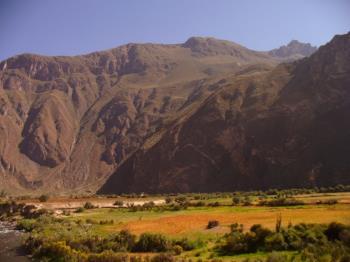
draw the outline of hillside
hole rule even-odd
[[[12,194],[94,192],[104,185],[102,192],[140,191],[198,190],[220,188],[220,183],[206,188],[201,185],[194,189],[185,181],[200,169],[193,168],[203,162],[201,169],[208,178],[214,172],[210,163],[211,154],[218,154],[215,161],[226,162],[222,145],[234,148],[237,163],[242,156],[242,150],[250,146],[246,138],[231,138],[233,143],[224,136],[230,136],[229,131],[217,130],[225,127],[240,130],[242,124],[236,125],[237,115],[244,114],[243,119],[248,119],[248,115],[269,110],[281,96],[276,93],[292,80],[292,68],[300,68],[305,60],[296,64],[276,66],[282,61],[290,61],[290,56],[286,59],[264,52],[253,51],[232,42],[210,38],[193,37],[184,43],[172,45],[146,44],[129,44],[108,50],[75,57],[51,57],[29,54],[18,55],[0,63],[0,180],[0,188]],[[177,149],[185,159],[175,160],[172,156]],[[165,183],[174,186],[162,188],[160,179],[166,179]],[[128,170],[131,162],[138,172]],[[163,157],[170,155],[166,161],[158,158],[159,154]],[[242,175],[233,168],[234,177]],[[261,96],[260,103],[256,102],[256,96]],[[139,180],[136,173],[143,171]],[[189,146],[198,144],[200,149]],[[196,128],[205,128],[205,133]],[[232,167],[225,164],[225,170]],[[146,186],[141,190],[138,185],[142,185]],[[201,139],[207,139],[203,145]],[[203,152],[209,156],[203,158]]]
[[[349,174],[350,170],[349,152],[350,122],[347,117],[350,113],[350,93],[348,87],[350,83],[350,34],[337,36],[329,43],[321,48],[310,57],[290,64],[281,64],[272,70],[258,74],[225,77],[216,84],[225,83],[184,117],[179,117],[163,134],[156,134],[158,142],[148,146],[148,141],[124,163],[107,181],[99,193],[145,192],[190,192],[221,191],[294,187],[324,186],[350,182]]]

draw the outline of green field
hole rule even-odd
[[[126,255],[137,261],[263,261],[304,261],[310,256],[317,256],[308,261],[334,261],[336,256],[348,256],[350,245],[350,194],[346,192],[339,193],[316,193],[287,195],[280,193],[276,195],[265,195],[241,193],[194,194],[166,196],[120,197],[114,196],[102,197],[62,198],[50,198],[42,202],[33,199],[27,200],[27,204],[39,206],[36,210],[41,215],[27,219],[19,219],[19,226],[30,233],[26,244],[31,253],[40,260],[44,258],[50,261],[57,261],[54,257],[67,257],[64,261],[125,261]],[[339,236],[336,240],[328,239],[330,230],[335,230]],[[132,246],[125,244],[126,239],[132,239]]]

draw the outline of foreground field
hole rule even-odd
[[[349,261],[340,259],[350,259],[350,193],[346,192],[335,193],[287,194],[283,191],[276,194],[245,193],[190,194],[186,195],[159,196],[89,197],[59,198],[21,199],[19,204],[4,202],[2,208],[9,210],[5,215],[18,219],[18,227],[30,233],[25,246],[36,260],[56,261],[179,261]]]

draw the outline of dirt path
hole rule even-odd
[[[116,207],[114,205],[115,201],[121,199],[113,198],[88,198],[86,199],[59,199],[57,200],[53,199],[46,202],[30,201],[26,201],[26,204],[35,206],[38,208],[43,208],[55,210],[56,209],[75,209],[83,206],[87,202],[93,203],[92,204],[101,208],[107,208]],[[124,208],[129,205],[140,206],[148,202],[153,201],[155,205],[161,205],[165,204],[165,199],[141,199],[139,200],[122,200]]]

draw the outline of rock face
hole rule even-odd
[[[125,161],[107,181],[99,192],[103,193],[140,192],[188,192],[221,191],[252,189],[264,189],[274,187],[287,187],[332,185],[338,183],[350,183],[350,159],[349,154],[350,138],[350,121],[347,117],[350,113],[350,34],[337,36],[329,43],[309,58],[289,64],[282,64],[270,71],[253,75],[227,77],[220,81],[225,83],[184,117],[180,117],[166,130],[158,141],[150,147],[141,148]]]
[[[264,187],[346,182],[347,165],[348,125],[346,120],[348,95],[346,87],[349,83],[349,35],[337,37],[309,58],[288,64],[277,64],[291,59],[290,55],[286,56],[254,51],[231,42],[209,38],[191,38],[182,45],[130,44],[106,51],[72,57],[48,57],[26,54],[13,57],[0,63],[0,188],[13,194],[30,193],[56,193],[99,192],[103,193],[212,191]]]
[[[275,57],[279,57],[285,59],[289,58],[290,60],[294,60],[303,57],[312,55],[317,49],[316,47],[312,46],[308,43],[302,43],[296,40],[292,40],[289,44],[285,46],[281,46],[280,48],[274,49],[268,52],[268,54],[273,56]]]

